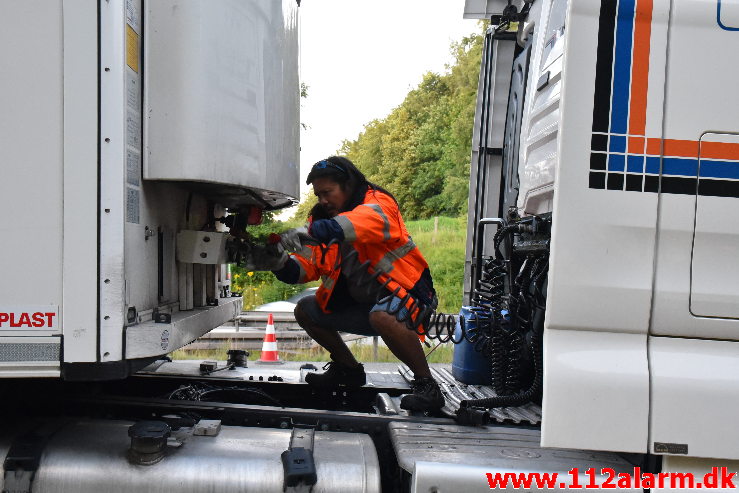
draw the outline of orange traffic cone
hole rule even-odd
[[[278,350],[277,349],[276,334],[273,319],[273,314],[269,313],[268,319],[262,347],[261,358],[256,362],[260,363],[281,364],[284,363],[279,360]]]

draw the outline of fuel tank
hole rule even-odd
[[[39,465],[28,491],[35,493],[71,493],[176,492],[180,493],[263,492],[283,491],[284,475],[281,454],[290,447],[291,430],[222,426],[210,426],[203,436],[195,433],[197,426],[168,431],[159,455],[137,456],[132,453],[131,422],[97,420],[67,422],[35,443],[41,443]],[[313,450],[317,480],[312,492],[380,492],[380,475],[377,454],[371,438],[364,434],[315,431]],[[11,462],[5,460],[10,449],[23,451],[25,432],[18,436],[18,426],[0,430],[0,491],[15,489],[7,482],[19,477],[17,471],[7,475],[4,469]]]

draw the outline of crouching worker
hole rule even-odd
[[[428,265],[409,235],[394,197],[384,189],[367,181],[364,175],[346,158],[335,156],[315,163],[307,178],[307,184],[312,184],[319,203],[313,209],[308,227],[291,230],[281,236],[281,242],[286,251],[295,253],[263,264],[283,282],[293,284],[322,279],[322,283],[315,296],[304,297],[295,307],[295,316],[298,323],[316,342],[330,352],[331,360],[322,374],[313,373],[306,376],[306,383],[318,387],[361,386],[367,382],[363,365],[357,361],[341,337],[339,331],[369,336],[379,335],[393,354],[413,371],[412,394],[406,395],[401,402],[402,409],[417,411],[432,411],[440,409],[445,402],[437,383],[433,379],[417,334],[408,328],[404,320],[418,315],[417,307],[435,305],[436,297]]]

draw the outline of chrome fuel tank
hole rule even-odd
[[[129,460],[130,439],[128,432],[132,423],[119,421],[77,421],[67,424],[49,437],[41,455],[39,466],[30,488],[33,493],[70,493],[175,492],[179,493],[264,492],[282,492],[284,479],[281,453],[289,448],[292,430],[232,427],[223,426],[215,437],[195,435],[191,427],[172,432],[161,460],[151,465],[137,465]],[[378,458],[371,438],[364,434],[332,432],[315,432],[313,451],[318,479],[312,492],[380,492],[380,477]],[[11,438],[12,432],[0,434],[0,491],[10,486],[3,483],[5,474],[2,465],[11,443],[19,438]]]

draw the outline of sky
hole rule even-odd
[[[308,98],[302,100],[300,120],[310,128],[301,132],[301,195],[309,190],[304,181],[313,163],[336,153],[344,139],[355,140],[365,124],[388,115],[422,79],[423,74],[429,71],[444,73],[446,64],[451,62],[450,44],[477,30],[476,20],[462,19],[465,0],[302,0],[299,12],[301,34],[300,77],[308,87]]]

